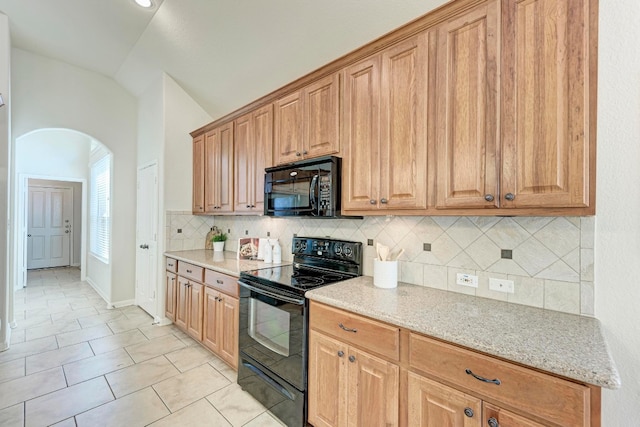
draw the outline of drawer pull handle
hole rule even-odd
[[[492,417],[488,419],[488,426],[491,427],[499,427],[499,424],[496,418]]]
[[[469,369],[466,369],[465,372],[480,381],[488,383],[492,383],[498,385],[502,384],[500,383],[502,382],[498,379],[493,379],[493,380],[482,377],[475,374]]]
[[[339,323],[338,326],[342,329],[348,332],[350,332],[357,333],[357,329],[345,327],[342,323]]]
[[[464,413],[466,417],[472,418],[474,416],[474,412],[472,408],[467,407],[464,409]]]

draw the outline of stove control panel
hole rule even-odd
[[[292,253],[298,255],[309,255],[322,258],[333,259],[352,260],[360,264],[362,253],[362,243],[358,242],[337,240],[338,239],[322,238],[293,237],[292,246]]]

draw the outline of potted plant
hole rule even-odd
[[[215,234],[212,238],[213,245],[214,247],[214,251],[223,251],[225,242],[227,240],[227,236],[224,232],[219,234]]]

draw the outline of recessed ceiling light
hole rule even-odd
[[[140,6],[145,8],[149,8],[153,6],[153,4],[151,0],[135,0],[136,3]]]

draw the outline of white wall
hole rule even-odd
[[[622,378],[622,388],[617,391],[603,390],[603,426],[621,426],[638,425],[635,410],[640,400],[640,376],[637,369],[640,364],[640,286],[637,281],[640,276],[640,149],[640,57],[638,51],[640,4],[637,0],[600,0],[598,104],[598,171],[595,249],[596,299],[595,313],[607,331],[610,346]]]
[[[135,292],[135,255],[136,145],[137,101],[111,78],[18,49],[12,49],[13,93],[15,101],[13,108],[13,136],[18,137],[36,129],[49,128],[60,128],[73,129],[90,136],[104,144],[113,154],[113,190],[112,246],[118,248],[112,252],[111,268],[112,273],[110,282],[101,284],[110,290],[110,304],[133,300]],[[86,270],[90,278],[94,271],[90,262]]]
[[[11,143],[10,145],[11,130],[10,123],[11,119],[10,110],[11,105],[10,86],[10,47],[9,24],[7,16],[0,13],[0,91],[7,105],[0,107],[0,225],[0,274],[0,351],[7,349],[9,345],[10,335],[9,322],[13,320],[13,290],[9,282],[9,252],[10,243],[7,227],[3,224],[8,224],[9,214],[10,173]]]
[[[160,317],[164,317],[164,267],[162,253],[165,249],[165,218],[166,204],[185,203],[190,210],[191,202],[191,192],[184,189],[191,189],[192,163],[192,141],[189,132],[213,120],[171,77],[163,73],[158,78],[153,80],[139,98],[138,111],[138,167],[142,167],[154,161],[158,163],[158,173],[159,187],[157,245],[158,254],[157,276],[160,280],[158,285],[156,314]]]

